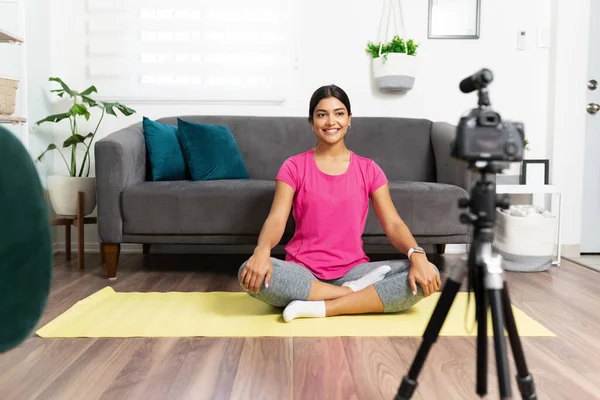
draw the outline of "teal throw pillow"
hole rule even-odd
[[[204,180],[239,179],[250,179],[242,156],[231,130],[227,126],[203,124],[189,122],[178,119],[178,132],[187,165],[192,179],[197,181]]]
[[[143,116],[143,129],[151,172],[153,181],[185,180],[189,179],[189,175],[179,140],[176,126],[160,123]]]

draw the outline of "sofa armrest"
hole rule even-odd
[[[102,243],[121,243],[123,238],[123,224],[121,210],[121,194],[125,188],[145,181],[146,175],[146,147],[142,129],[142,123],[140,122],[110,134],[95,143],[95,167],[97,202],[98,228],[99,238]]]
[[[461,187],[469,192],[477,177],[468,167],[468,162],[451,157],[452,145],[456,135],[456,126],[450,124],[445,122],[434,122],[432,125],[431,137],[436,167],[437,182],[440,183],[452,184]]]

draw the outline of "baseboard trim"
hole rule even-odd
[[[580,244],[571,244],[567,245],[561,245],[561,256],[568,257],[578,257],[581,255],[580,250]]]
[[[143,246],[140,244],[131,244],[127,243],[125,244],[121,244],[120,250],[121,254],[141,254],[143,251]],[[84,252],[91,254],[99,254],[100,250],[99,243],[88,242],[84,244]],[[65,243],[55,243],[53,246],[53,254],[60,253],[64,253],[66,249]],[[71,244],[71,250],[73,253],[77,253],[77,244]]]
[[[565,257],[580,257],[580,244],[573,244],[571,245],[562,245],[561,248],[562,255]],[[203,249],[190,245],[182,245],[173,252],[175,253],[213,253],[214,249]],[[121,245],[120,250],[122,254],[139,254],[143,253],[143,245],[137,244],[126,243]],[[467,251],[467,246],[464,244],[447,244],[445,254],[465,254]],[[234,253],[247,252],[252,252],[254,246],[236,246],[232,248],[228,247],[224,248],[220,248],[217,252],[229,253],[228,252]],[[84,248],[84,252],[92,254],[99,254],[99,244],[94,242],[86,242]],[[65,252],[65,243],[53,243],[53,254],[61,253]],[[271,252],[279,254],[284,251],[282,246],[278,246]],[[163,253],[162,245],[157,244],[155,253]],[[75,242],[71,247],[72,253],[77,253],[77,244]],[[172,247],[168,253],[172,252]]]
[[[191,254],[214,253],[231,253],[235,254],[246,253],[251,254],[256,246],[252,245],[235,245],[227,246],[205,245],[172,245],[156,244],[152,246],[152,253],[163,254]],[[139,244],[123,243],[120,250],[122,254],[139,254],[143,253],[143,245]],[[462,244],[447,244],[445,254],[462,254],[466,253],[466,245]],[[99,244],[95,242],[86,242],[84,248],[85,253],[92,254],[99,254]],[[65,243],[53,243],[53,254],[61,253],[65,253]],[[272,250],[272,254],[285,254],[284,246],[277,246]],[[73,243],[70,250],[74,253],[77,253],[77,243]],[[395,252],[392,248],[386,247],[387,252]],[[368,248],[372,250],[373,245]],[[380,251],[373,251],[376,253]]]

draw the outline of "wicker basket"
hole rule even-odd
[[[16,94],[19,82],[18,80],[2,77],[0,77],[0,114],[5,115],[12,115],[15,111],[16,98]]]

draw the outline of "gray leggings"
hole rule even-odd
[[[257,294],[243,289],[251,296],[276,307],[284,307],[294,300],[307,300],[311,289],[313,280],[319,280],[323,282],[339,286],[346,282],[359,279],[380,266],[389,265],[391,270],[384,279],[373,284],[384,306],[384,312],[397,312],[411,307],[423,299],[423,290],[417,283],[417,295],[413,295],[408,280],[410,264],[409,260],[395,260],[364,263],[357,265],[340,278],[332,280],[322,280],[314,276],[309,270],[298,264],[271,257],[273,268],[272,278],[268,289],[264,287],[264,279]],[[238,273],[238,280],[247,262],[246,260],[241,266]]]

